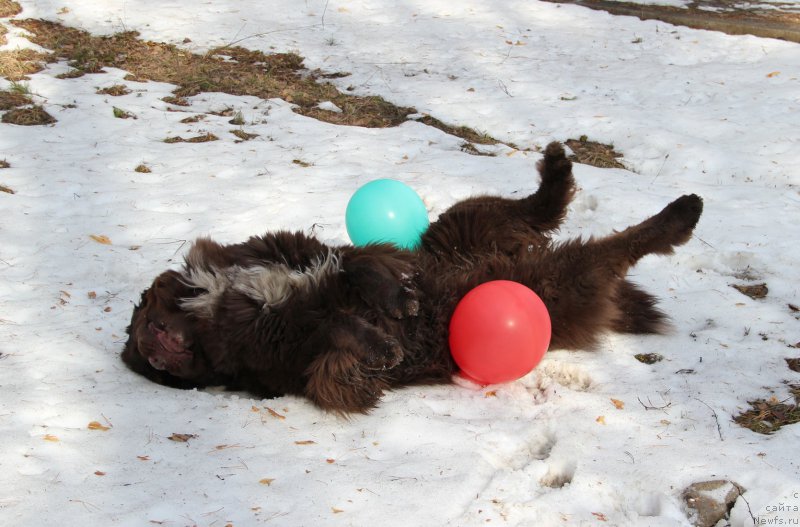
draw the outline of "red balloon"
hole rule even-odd
[[[520,378],[534,369],[542,359],[550,343],[551,323],[548,311],[539,296],[526,286],[512,281],[498,280],[481,284],[466,294],[458,304],[449,324],[449,343],[452,356],[461,370],[462,375],[480,384],[492,384],[512,381]]]

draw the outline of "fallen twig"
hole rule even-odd
[[[694,399],[700,402],[708,408],[710,409],[715,420],[717,428],[718,433],[721,441],[725,441],[721,430],[721,427],[718,416],[716,412],[713,408],[703,401],[697,398]]]

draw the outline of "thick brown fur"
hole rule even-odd
[[[693,194],[681,197],[646,221],[604,238],[555,242],[550,238],[564,218],[575,188],[571,167],[560,144],[551,143],[538,167],[542,182],[535,194],[517,200],[485,195],[459,202],[442,214],[423,236],[420,248],[412,252],[385,245],[331,247],[299,232],[276,232],[254,237],[241,244],[221,245],[205,238],[195,242],[181,270],[162,273],[135,306],[122,359],[130,368],[156,382],[180,388],[222,385],[264,396],[291,394],[305,396],[322,408],[344,414],[370,410],[387,389],[416,384],[448,383],[457,369],[448,350],[448,323],[458,301],[476,285],[495,279],[515,280],[533,289],[546,304],[553,324],[551,348],[590,349],[603,332],[656,333],[665,328],[665,315],[655,307],[656,299],[624,278],[630,267],[647,254],[671,254],[673,248],[688,241],[702,211],[702,200]]]

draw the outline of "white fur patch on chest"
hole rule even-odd
[[[183,272],[183,278],[186,284],[207,291],[195,297],[184,299],[181,303],[182,308],[207,318],[213,317],[222,296],[227,290],[233,290],[243,294],[261,304],[265,310],[279,307],[296,294],[303,294],[317,287],[324,278],[337,274],[342,270],[338,254],[331,250],[324,256],[314,260],[308,268],[296,269],[281,263],[271,263],[259,266],[243,267],[236,265],[225,268],[207,267],[193,267]]]

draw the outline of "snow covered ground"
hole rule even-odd
[[[234,2],[23,0],[21,18],[47,18],[103,35],[134,28],[146,39],[180,44],[195,52],[230,42],[262,51],[297,51],[311,68],[352,74],[333,82],[358,94],[376,94],[452,124],[470,126],[521,148],[496,147],[496,157],[472,156],[460,150],[461,140],[416,122],[381,130],[335,126],[295,114],[287,102],[205,92],[180,112],[161,100],[173,86],[127,81],[118,69],[74,79],[56,79],[68,66],[54,64],[26,82],[35,97],[59,122],[42,128],[0,124],[0,157],[9,163],[0,180],[16,192],[0,196],[0,525],[17,525],[337,525],[614,525],[689,526],[681,491],[694,481],[728,479],[747,489],[731,511],[731,526],[754,525],[754,517],[800,522],[788,506],[799,506],[798,424],[765,437],[731,421],[756,398],[789,398],[787,383],[800,383],[783,359],[800,356],[800,321],[788,304],[799,305],[797,262],[800,248],[800,46],[775,40],[698,31],[568,6],[527,0],[378,2],[367,0]],[[343,212],[352,191],[373,178],[393,177],[413,186],[427,203],[431,218],[458,199],[477,193],[524,194],[537,187],[535,146],[582,135],[614,145],[631,171],[575,166],[580,188],[561,236],[604,234],[642,220],[682,193],[699,193],[706,207],[694,239],[671,257],[647,258],[633,270],[635,280],[660,297],[675,326],[670,336],[607,336],[597,351],[551,351],[533,374],[508,385],[424,387],[390,392],[375,412],[347,420],[323,413],[299,398],[260,400],[241,394],[177,391],[150,383],[126,370],[118,358],[133,302],[156,274],[177,264],[190,241],[201,234],[229,243],[275,228],[312,229],[327,243],[347,243]],[[238,143],[227,117],[209,115],[194,125],[179,120],[227,107],[241,111],[254,140]],[[196,144],[165,144],[166,137],[209,132],[222,140]],[[762,282],[770,287],[766,299],[751,299],[730,286]],[[133,92],[113,99],[96,91],[123,83]],[[648,366],[633,356],[654,351],[665,360]],[[12,26],[7,48],[29,45]],[[114,118],[114,105],[132,113],[137,119]],[[143,163],[151,173],[133,171]]]

